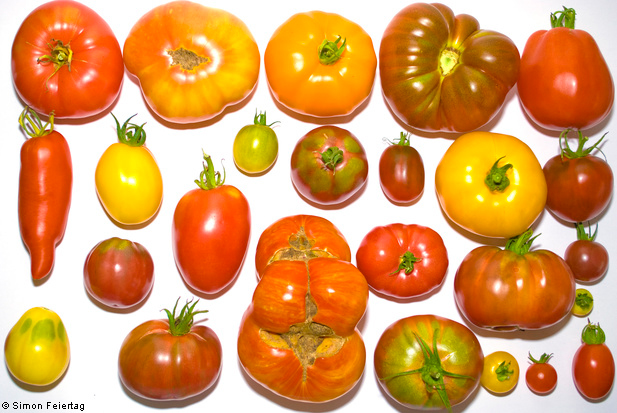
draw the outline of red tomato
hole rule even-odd
[[[602,141],[605,135],[591,147],[584,149],[585,142],[589,139],[578,130],[578,147],[576,151],[571,150],[568,144],[567,137],[568,129],[560,135],[560,155],[555,156],[548,160],[543,169],[547,185],[547,198],[546,205],[547,209],[560,219],[574,223],[588,221],[598,217],[607,207],[612,197],[614,180],[612,170],[608,163],[599,157],[590,154]],[[565,138],[565,148],[562,144],[561,138]]]
[[[177,302],[172,312],[166,311],[168,319],[147,321],[131,331],[123,341],[119,354],[119,376],[123,384],[133,393],[143,398],[155,400],[182,400],[200,394],[212,386],[220,375],[222,360],[222,348],[219,338],[211,328],[193,323],[194,316],[208,311],[193,311],[198,301],[192,304],[189,300],[176,318]]]
[[[543,354],[538,361],[529,353],[529,358],[531,363],[526,372],[525,376],[527,385],[531,391],[540,395],[544,395],[553,391],[556,387],[558,378],[556,369],[548,363],[552,355]]]
[[[446,248],[440,235],[430,228],[414,224],[410,225],[396,223],[385,226],[374,227],[361,241],[356,256],[357,267],[365,276],[370,287],[378,292],[394,298],[401,298],[405,299],[419,296],[430,292],[437,288],[443,283],[449,263]]]
[[[589,322],[584,328],[582,334],[582,339],[583,343],[576,352],[573,359],[573,367],[572,371],[574,382],[579,392],[586,398],[592,400],[597,400],[602,399],[607,396],[613,385],[615,374],[615,364],[613,356],[609,348],[605,343],[605,334],[598,324],[593,324]]]
[[[459,309],[471,323],[481,328],[505,331],[520,329],[525,330],[542,329],[556,324],[569,314],[575,302],[575,283],[571,270],[562,258],[548,250],[539,250],[529,251],[533,238],[530,230],[520,236],[509,240],[505,249],[494,246],[483,246],[475,248],[464,258],[457,271],[454,282],[455,298]]]
[[[231,284],[239,272],[245,257],[249,242],[251,221],[250,209],[247,199],[236,187],[224,184],[224,176],[221,180],[220,173],[216,173],[210,156],[204,155],[206,161],[200,179],[196,181],[199,187],[186,193],[179,201],[174,212],[172,232],[173,251],[176,264],[183,279],[189,286],[201,293],[212,294],[218,293]]]
[[[86,259],[84,267],[84,284],[88,293],[99,302],[107,306],[117,308],[126,308],[131,307],[143,301],[150,292],[154,281],[154,264],[151,256],[147,249],[138,243],[123,239],[112,237],[99,243],[91,250]]]
[[[77,1],[57,0],[42,4],[28,15],[17,32],[12,48],[12,70],[14,86],[21,99],[39,113],[47,115],[53,111],[57,118],[82,118],[95,115],[107,109],[118,97],[121,87],[124,74],[124,65],[120,46],[109,25],[95,12]]]
[[[425,170],[422,158],[416,149],[410,146],[409,135],[401,132],[401,137],[396,143],[389,146],[384,150],[380,158],[379,167],[379,174],[381,187],[384,193],[391,202],[403,204],[412,203],[420,198],[424,190]]]
[[[533,121],[544,128],[554,130],[562,130],[567,128],[580,129],[589,129],[601,122],[610,113],[614,99],[614,86],[609,68],[597,44],[591,35],[583,30],[574,29],[575,11],[564,7],[564,11],[559,11],[551,15],[552,28],[548,30],[539,30],[532,34],[527,41],[521,57],[520,70],[517,87],[520,100],[526,112]]]
[[[255,263],[257,278],[261,277],[267,265],[280,260],[289,260],[306,261],[319,257],[335,258],[345,261],[351,261],[351,252],[348,244],[342,233],[327,219],[311,215],[296,215],[282,218],[271,225],[262,232],[256,248]]]
[[[577,233],[577,240],[568,245],[564,254],[564,258],[572,270],[575,280],[582,282],[594,282],[599,280],[607,273],[609,264],[609,255],[607,249],[601,244],[595,241],[597,234],[597,227],[593,234],[586,233],[582,223],[576,223]]]

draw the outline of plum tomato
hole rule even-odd
[[[599,400],[605,398],[609,393],[613,386],[615,375],[615,362],[611,351],[605,342],[606,336],[599,324],[589,323],[584,327],[581,336],[583,342],[573,357],[572,372],[575,385],[578,390],[586,399],[593,400]]]
[[[379,173],[381,188],[388,199],[395,204],[408,204],[418,200],[423,195],[425,180],[425,171],[422,158],[418,151],[410,145],[409,134],[401,132],[400,138],[391,143],[383,152],[380,158],[379,165]]]

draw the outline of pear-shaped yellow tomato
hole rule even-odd
[[[149,149],[144,146],[146,135],[142,125],[128,124],[131,117],[121,127],[116,119],[119,142],[110,145],[100,158],[95,171],[95,180],[97,193],[101,203],[110,217],[118,223],[124,225],[134,225],[143,224],[152,219],[159,209],[162,202],[163,192],[163,185],[161,172],[155,159]]]
[[[7,368],[15,378],[24,383],[39,386],[45,386],[53,383],[59,379],[67,369],[70,358],[70,349],[68,337],[63,323],[59,316],[51,310],[41,307],[34,307],[27,311],[11,329],[6,339],[4,349]]]

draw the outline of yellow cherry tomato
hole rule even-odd
[[[236,166],[242,171],[247,174],[259,174],[268,170],[276,161],[278,154],[278,139],[276,134],[271,127],[273,123],[269,125],[266,122],[266,113],[264,112],[255,115],[253,124],[247,125],[240,129],[234,140],[233,147],[233,155]]]
[[[68,367],[70,356],[70,349],[68,337],[63,323],[59,316],[51,310],[41,307],[34,307],[27,311],[23,315],[10,331],[6,339],[4,348],[6,365],[13,376],[20,381],[31,385],[44,386],[51,384],[58,380]]]
[[[484,357],[484,368],[480,380],[483,387],[492,393],[501,394],[509,392],[517,385],[519,377],[519,366],[517,360],[510,353],[503,351],[497,351]]]
[[[447,150],[436,168],[435,181],[437,197],[444,212],[453,222],[471,233],[492,238],[510,238],[522,234],[532,225],[542,212],[545,206],[547,197],[547,186],[542,167],[530,147],[516,137],[489,132],[472,132],[459,136]]]
[[[593,309],[594,303],[593,295],[586,289],[582,288],[578,288],[575,292],[575,300],[574,304],[572,308],[572,313],[577,316],[582,317],[589,315]]]
[[[95,181],[98,197],[109,216],[114,220],[123,225],[133,225],[142,224],[150,220],[157,212],[162,202],[163,190],[162,176],[156,160],[150,151],[144,145],[146,135],[142,125],[129,124],[130,117],[121,128],[117,120],[119,142],[110,145],[100,158],[95,171]]]

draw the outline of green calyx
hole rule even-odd
[[[116,125],[118,138],[120,142],[129,146],[134,147],[138,147],[143,146],[146,140],[146,133],[143,127],[146,124],[138,125],[129,122],[136,114],[130,117],[126,120],[121,127],[116,117],[112,113],[112,117],[114,118]]]
[[[54,70],[50,76],[46,80],[46,89],[48,89],[48,80],[55,75],[62,67],[67,66],[68,71],[71,72],[71,65],[73,57],[73,52],[69,44],[65,44],[60,40],[52,39],[48,46],[50,49],[50,53],[37,58],[37,63],[45,65],[46,64],[54,64]]]
[[[579,306],[582,309],[586,311],[591,309],[593,306],[593,298],[590,293],[586,292],[577,292],[576,294],[575,301],[575,305]]]
[[[266,124],[266,112],[257,112],[257,110],[254,119],[254,124],[257,125],[265,126],[270,127],[274,124],[279,122],[280,121],[276,121],[270,124]]]
[[[559,141],[560,150],[562,161],[564,157],[568,159],[575,159],[584,157],[589,155],[592,151],[597,149],[600,150],[598,146],[601,143],[608,132],[603,135],[595,144],[588,148],[583,148],[589,139],[588,137],[584,136],[581,130],[577,131],[578,135],[578,145],[575,151],[570,148],[567,137],[570,129],[566,129],[560,134]],[[565,147],[562,143],[562,139],[565,143]]]
[[[44,125],[39,116],[33,109],[28,106],[26,106],[19,116],[19,123],[26,134],[30,137],[41,137],[50,134],[54,128],[54,113],[52,112],[49,116],[49,121]]]
[[[510,367],[511,363],[509,361],[506,365],[506,361],[502,361],[499,365],[495,370],[495,373],[499,382],[500,381],[501,382],[509,380],[514,372],[514,370],[511,370]]]
[[[488,187],[491,192],[495,191],[502,192],[509,186],[510,182],[509,178],[507,176],[507,171],[513,167],[512,164],[507,164],[501,167],[498,166],[500,160],[505,157],[501,157],[494,163],[490,170],[487,174],[485,178],[485,183]]]
[[[344,153],[342,150],[337,147],[329,147],[325,152],[321,153],[322,160],[326,168],[334,171],[336,167],[339,163],[343,161],[343,157]]]
[[[588,319],[588,324],[584,327],[581,335],[583,343],[591,345],[599,345],[604,343],[606,338],[605,334],[601,327],[600,327],[599,323],[595,324],[591,323]]]
[[[213,163],[211,157],[204,152],[203,155],[204,161],[203,165],[203,169],[200,173],[200,177],[194,181],[198,186],[200,188],[204,190],[211,190],[223,185],[225,181],[226,176],[224,168],[223,169],[224,174],[221,176],[220,172],[214,170]]]
[[[168,309],[164,309],[168,317],[170,333],[174,336],[181,336],[189,333],[193,324],[195,315],[208,312],[208,310],[194,311],[195,307],[199,300],[192,303],[192,300],[188,301],[181,310],[180,314],[176,317],[176,309],[179,301],[179,297],[171,313]]]
[[[550,14],[551,28],[564,27],[571,29],[575,29],[575,25],[576,11],[572,8],[566,8],[564,5],[562,10]]]
[[[339,47],[339,43],[341,40],[341,36],[337,36],[339,37],[333,42],[326,39],[323,40],[318,49],[319,62],[326,65],[330,65],[336,63],[341,57],[345,49],[346,45],[346,39],[343,40],[341,45]]]
[[[597,236],[598,226],[596,223],[596,227],[593,233],[591,232],[591,228],[589,225],[589,232],[586,232],[585,228],[582,222],[579,222],[575,224],[577,233],[577,240],[589,241],[594,242]]]
[[[439,329],[435,329],[433,336],[433,350],[427,344],[418,334],[414,332],[415,337],[422,349],[424,360],[424,365],[418,369],[398,373],[379,379],[385,381],[399,377],[414,374],[420,374],[428,392],[436,391],[445,407],[452,413],[452,410],[445,386],[444,377],[448,377],[473,380],[473,377],[449,372],[444,370],[438,353],[437,340],[439,333]]]
[[[522,234],[516,237],[510,238],[507,242],[505,246],[505,250],[511,251],[521,255],[528,253],[530,249],[533,242],[540,234],[532,237],[533,233],[534,232],[530,229]]]
[[[398,267],[397,271],[394,272],[390,275],[399,274],[397,273],[404,269],[405,274],[410,274],[414,269],[414,263],[422,261],[422,258],[417,258],[411,251],[406,251],[400,258],[401,261]]]
[[[392,141],[391,141],[384,137],[384,141],[385,141],[392,145],[405,146],[410,146],[410,133],[401,132],[399,138]]]
[[[537,364],[544,364],[548,363],[548,362],[553,355],[544,353],[539,359],[535,359],[531,354],[529,351],[528,356],[529,359],[532,363]]]

